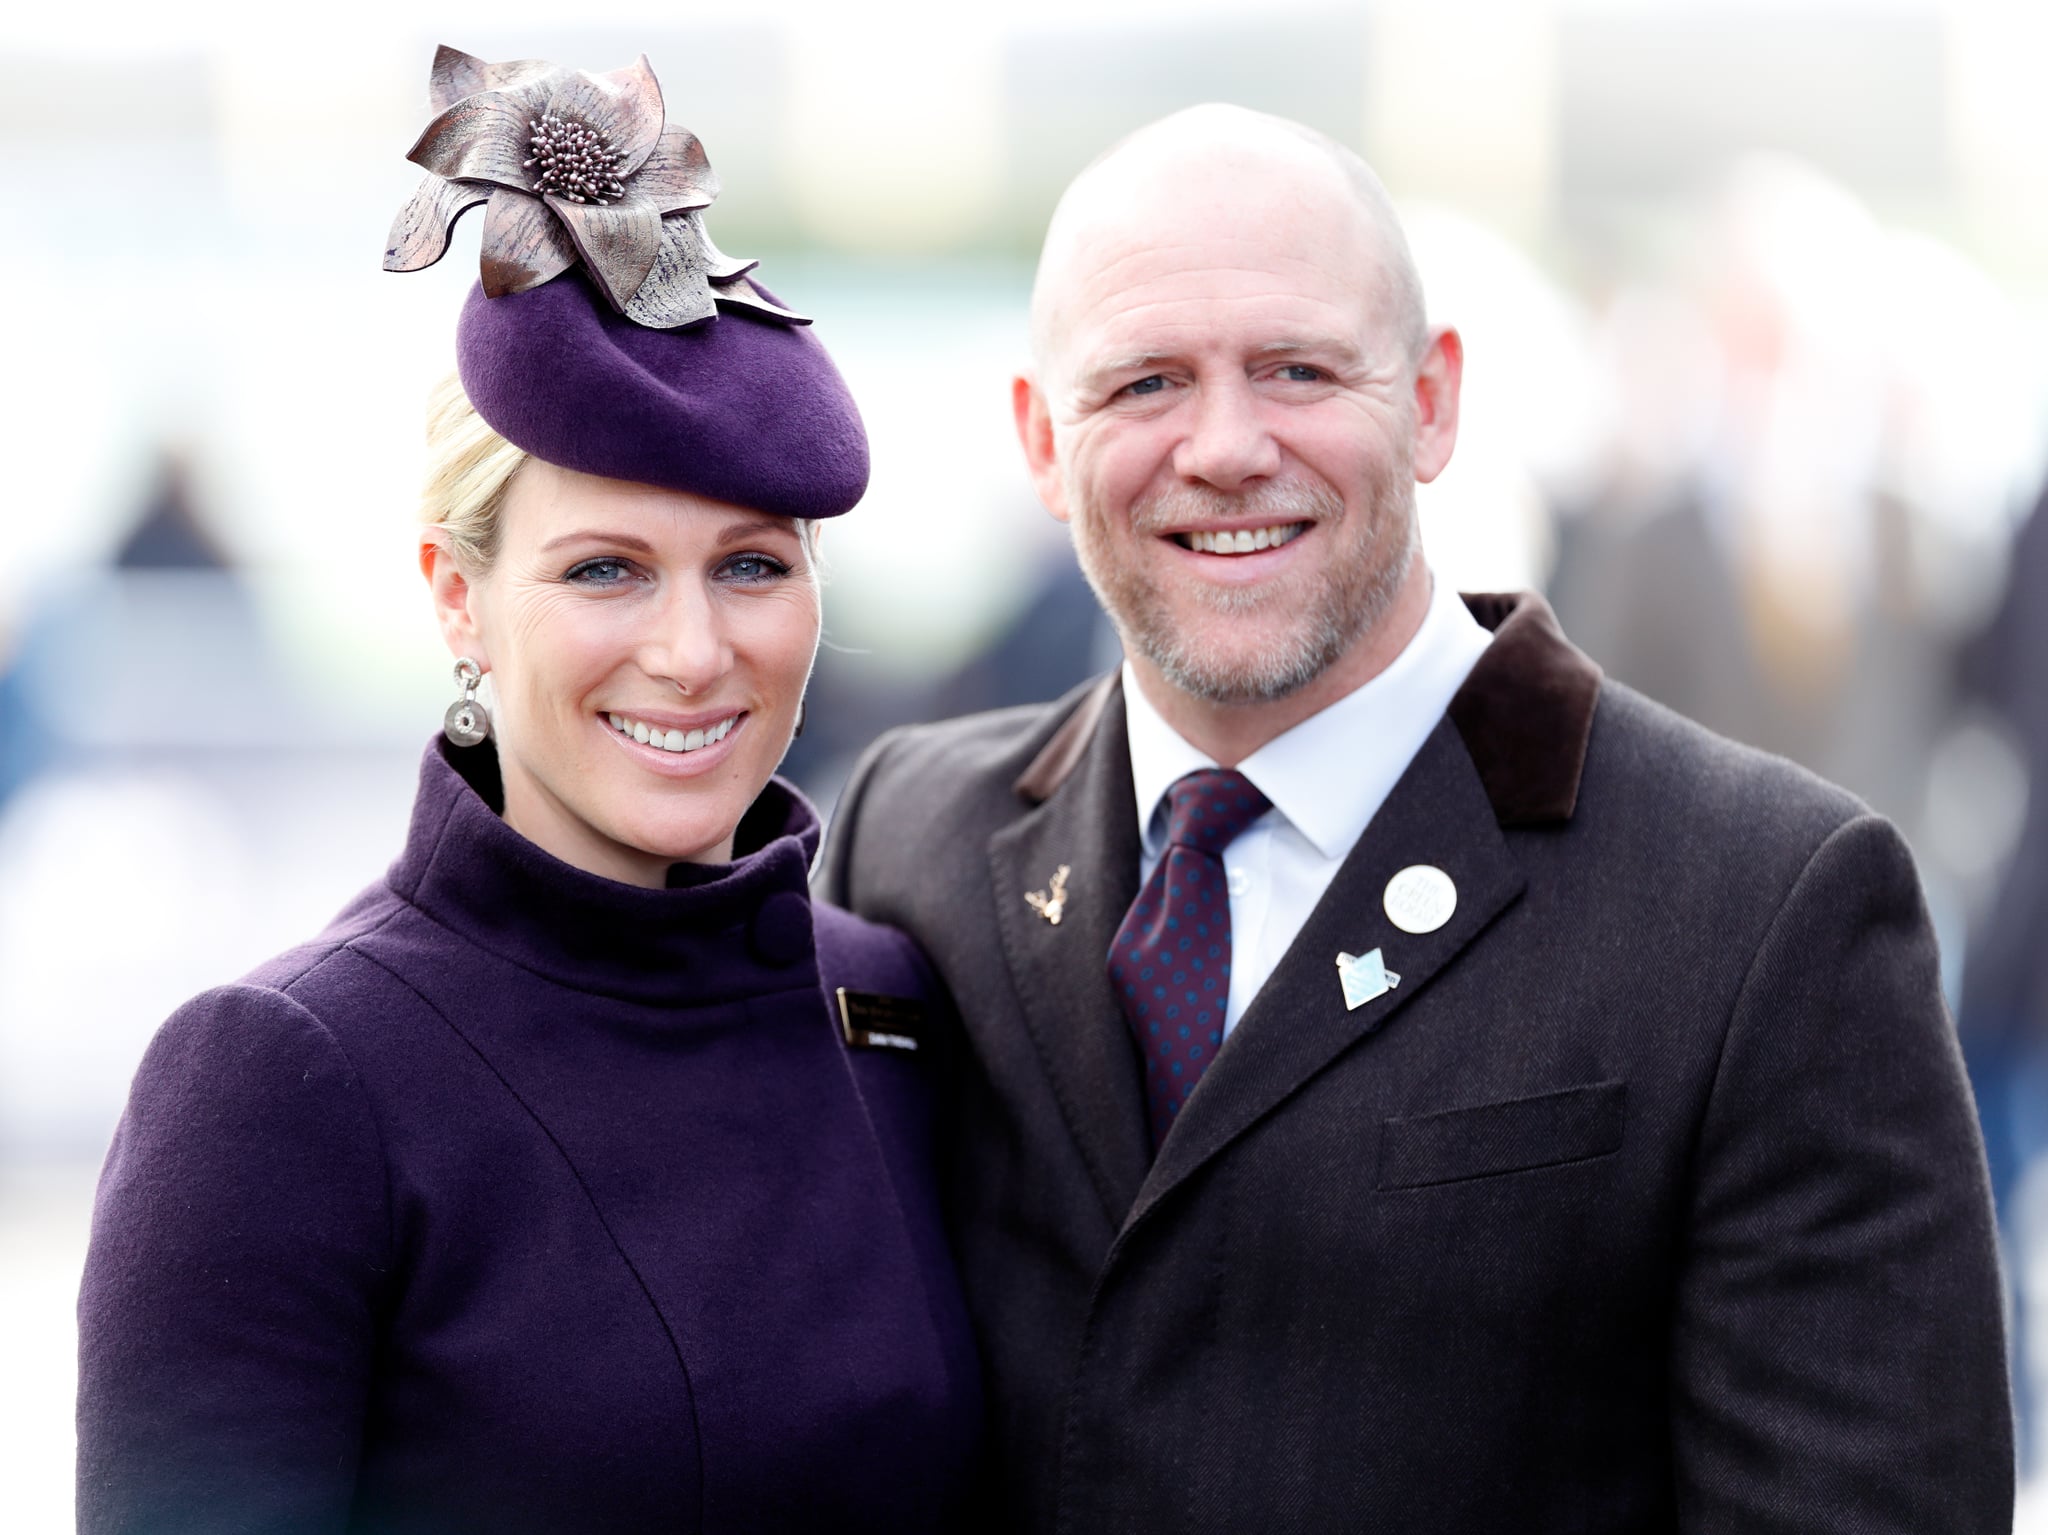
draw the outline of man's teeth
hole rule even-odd
[[[612,712],[608,718],[613,729],[639,742],[677,753],[694,751],[722,740],[737,721],[738,715],[727,717],[710,727],[690,730],[651,728],[646,724]]]
[[[1291,541],[1305,531],[1307,524],[1298,522],[1249,530],[1202,531],[1181,535],[1183,545],[1195,551],[1216,554],[1242,554],[1279,546]]]

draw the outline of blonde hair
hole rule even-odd
[[[529,456],[495,432],[475,410],[455,372],[448,374],[429,396],[426,428],[428,467],[418,515],[422,524],[443,531],[460,566],[475,574],[489,570],[497,552],[499,537],[498,513],[512,479]]]
[[[499,549],[499,513],[512,480],[530,456],[494,431],[474,408],[455,372],[450,372],[430,394],[427,413],[427,474],[418,511],[421,525],[442,530],[459,564],[472,575],[488,572]],[[816,522],[792,518],[815,577],[819,572]]]

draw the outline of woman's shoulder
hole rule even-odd
[[[822,900],[813,900],[814,925],[820,969],[827,991],[837,987],[901,997],[930,998],[941,995],[933,970],[914,941],[899,929],[867,920]]]
[[[403,905],[380,883],[358,895],[318,934],[259,963],[235,980],[200,992],[178,1008],[159,1026],[136,1075],[136,1089],[169,1075],[204,1074],[216,1091],[232,1093],[239,1087],[263,1092],[270,1077],[300,1069],[309,1085],[331,1071],[353,1080],[357,1076],[351,1059],[355,1021],[389,1013],[391,977],[363,959],[358,945],[402,913]]]

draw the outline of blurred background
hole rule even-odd
[[[419,752],[454,692],[412,555],[424,396],[452,363],[452,320],[475,271],[477,214],[430,273],[382,274],[383,232],[419,177],[401,158],[421,126],[433,45],[606,69],[649,54],[675,120],[700,134],[727,187],[706,222],[820,327],[869,418],[876,472],[861,513],[828,529],[827,645],[792,774],[828,805],[856,751],[889,723],[1050,696],[1116,657],[1058,527],[1035,506],[1007,424],[1037,238],[1065,180],[1122,132],[1183,105],[1220,98],[1296,117],[1365,152],[1402,204],[1434,314],[1465,331],[1468,403],[1455,462],[1422,496],[1425,542],[1441,575],[1468,589],[1538,586],[1609,673],[1728,734],[1790,756],[1851,787],[1902,826],[1917,852],[1981,1106],[2011,1254],[2023,1362],[2048,1345],[2024,1298],[2048,1293],[2048,1182],[2028,1177],[2048,1128],[2048,464],[2048,6],[1923,0],[1529,0],[1513,4],[1130,3],[957,6],[353,0],[343,19],[121,1],[13,15],[0,35],[0,157],[16,178],[3,210],[0,541],[0,1510],[11,1531],[69,1528],[73,1301],[97,1164],[149,1032],[178,1001],[312,932],[397,851]],[[2020,1527],[2048,1529],[2032,1491]]]

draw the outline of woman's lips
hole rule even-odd
[[[689,753],[714,745],[726,738],[740,718],[742,711],[736,711],[705,725],[694,725],[688,728],[647,722],[618,712],[607,713],[606,717],[613,730],[639,743],[677,754]]]

